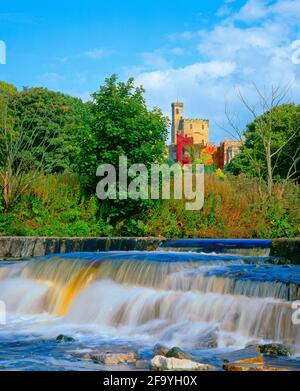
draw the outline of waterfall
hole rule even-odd
[[[5,302],[8,313],[42,315],[46,313],[66,324],[76,325],[80,330],[93,325],[94,329],[109,335],[138,338],[196,348],[201,346],[206,336],[213,335],[215,339],[215,347],[242,345],[250,341],[275,341],[292,344],[298,349],[300,345],[300,328],[292,323],[292,301],[300,298],[300,268],[296,266],[289,268],[283,266],[265,264],[264,259],[230,255],[160,252],[127,252],[89,253],[49,256],[25,262],[9,264],[0,267],[0,299]]]

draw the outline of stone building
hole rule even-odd
[[[195,145],[201,145],[205,146],[208,142],[209,130],[209,121],[206,119],[188,119],[184,118],[184,103],[177,102],[172,104],[172,120],[171,143],[176,145],[177,132],[181,133],[184,136],[193,137],[193,141]]]
[[[234,156],[238,153],[241,147],[242,143],[225,137],[218,148],[214,143],[209,142],[209,120],[205,119],[190,119],[184,118],[184,104],[180,102],[175,102],[171,104],[172,110],[171,144],[168,148],[170,159],[182,162],[185,154],[189,154],[189,150],[192,145],[194,148],[194,156],[198,158],[203,150],[209,150],[213,155],[214,164],[218,168],[222,168],[231,161]]]
[[[242,142],[237,140],[233,140],[226,137],[224,139],[224,165],[228,164],[233,158],[240,150],[242,145]]]

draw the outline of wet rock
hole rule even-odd
[[[170,349],[160,344],[156,344],[154,347],[154,356],[161,355],[161,356],[165,356],[169,350]]]
[[[149,369],[150,365],[150,362],[147,360],[137,360],[135,363],[135,368],[142,369]]]
[[[191,360],[185,359],[177,359],[179,358],[161,356],[157,355],[151,361],[151,368],[154,370],[186,370],[207,371],[212,370],[215,368],[214,367],[208,364],[199,363]]]
[[[76,340],[72,337],[61,334],[57,336],[55,340],[55,342],[59,343],[62,342],[72,342]]]
[[[120,353],[113,353],[108,352],[104,353],[95,353],[91,354],[91,358],[94,362],[98,363],[102,363],[106,365],[116,365],[122,363],[134,363],[136,362],[137,354],[136,352]]]
[[[255,357],[246,358],[238,360],[233,362],[235,364],[261,364],[265,361],[264,360],[262,356],[253,356]]]
[[[290,369],[279,367],[268,366],[261,364],[246,364],[248,363],[242,364],[238,364],[232,363],[234,364],[224,364],[223,367],[225,371],[287,371]]]
[[[93,354],[90,352],[73,352],[72,351],[71,356],[81,359],[91,359]]]
[[[197,348],[217,348],[218,346],[218,337],[216,333],[212,332],[200,337],[196,345]]]
[[[221,359],[223,359],[224,363],[229,364],[237,364],[262,363],[263,361],[263,356],[258,353],[260,352],[257,351],[255,346],[249,346],[244,349],[236,350],[238,351],[229,352],[224,355],[220,356]]]
[[[255,347],[259,344],[259,340],[252,340],[248,342],[245,347],[246,349],[249,348],[257,348]]]
[[[178,347],[172,347],[170,350],[169,349],[165,355],[165,357],[169,358],[186,359],[191,359],[191,357],[190,355],[186,353]]]
[[[271,344],[258,345],[256,348],[257,351],[262,354],[274,357],[281,356],[291,356],[293,352],[292,353],[292,349],[285,345],[281,344],[269,343]]]
[[[223,343],[224,343],[226,347],[234,346],[236,344],[236,340],[233,336],[229,335],[225,337],[224,338]],[[214,347],[218,347],[218,343],[216,346],[211,346]]]

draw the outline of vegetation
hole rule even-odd
[[[260,91],[255,84],[254,87],[259,99],[259,103],[255,105],[251,105],[238,89],[238,94],[243,104],[252,115],[254,119],[251,123],[247,125],[245,133],[240,130],[231,116],[227,113],[227,117],[229,122],[239,139],[244,144],[241,153],[231,163],[226,170],[235,174],[242,173],[259,178],[260,183],[259,190],[262,194],[262,186],[266,183],[268,196],[273,195],[275,190],[282,197],[290,180],[297,181],[300,176],[300,107],[293,104],[282,104],[289,90],[289,85],[283,88],[279,87],[272,87],[270,94]],[[262,112],[261,116],[257,112],[258,106]],[[280,183],[281,188],[277,187]]]
[[[299,235],[300,219],[299,201],[300,193],[297,178],[299,171],[299,140],[300,108],[296,105],[278,105],[250,122],[243,136],[245,142],[241,152],[224,171],[214,168],[209,149],[204,150],[197,160],[206,165],[204,209],[197,211],[186,211],[184,200],[125,200],[121,199],[100,201],[95,194],[97,180],[96,169],[100,163],[109,163],[118,167],[119,156],[124,155],[128,157],[128,164],[143,163],[147,167],[156,162],[172,163],[165,159],[165,142],[167,134],[168,120],[159,109],[148,110],[143,96],[144,92],[141,87],[135,87],[133,79],[120,83],[113,74],[93,96],[90,102],[84,103],[79,99],[42,88],[25,88],[20,92],[13,86],[0,81],[0,185],[2,189],[0,199],[0,235],[86,236],[141,235],[161,235],[169,237],[293,237]],[[271,179],[267,158],[271,156]],[[271,149],[264,149],[266,139]]]

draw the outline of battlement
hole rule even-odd
[[[207,122],[208,124],[209,120],[208,119],[200,118],[184,118],[183,121],[196,122],[200,121],[203,122]]]
[[[172,110],[172,134],[171,140],[172,144],[177,144],[177,134],[178,132],[184,136],[192,137],[195,144],[207,145],[208,141],[209,131],[209,120],[205,118],[184,118],[184,104],[181,102],[174,102],[171,104]]]

